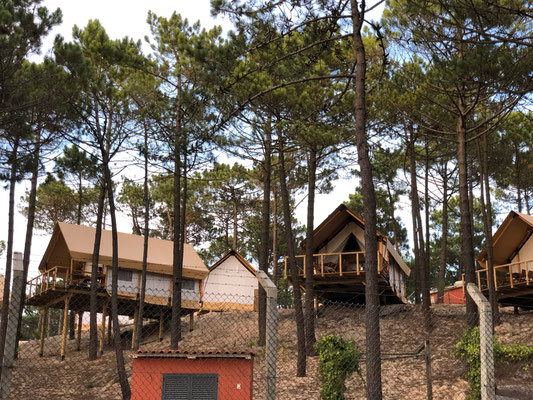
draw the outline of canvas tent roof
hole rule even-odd
[[[520,250],[533,233],[533,216],[520,213],[515,211],[511,211],[497,230],[493,236],[494,265],[501,265],[510,263],[512,259]],[[485,247],[477,257],[480,262],[486,259],[487,251]]]
[[[91,262],[93,251],[96,228],[59,222],[55,227],[49,244],[39,267],[40,272],[55,266],[68,266],[71,258],[77,261]],[[143,236],[118,232],[118,262],[120,267],[141,270],[143,254]],[[172,275],[173,251],[173,242],[155,238],[149,238],[148,251],[148,261],[147,270],[151,272]],[[190,244],[185,244],[184,251],[183,276],[188,278],[203,279],[208,275],[208,269],[194,249]],[[108,230],[102,230],[99,260],[99,264],[112,265],[112,232]]]
[[[227,254],[217,261],[214,265],[209,268],[209,272],[213,271],[215,269],[230,257],[233,256],[251,273],[255,276],[256,274],[256,270],[252,267],[250,263],[247,262],[241,254],[236,251],[237,250],[231,249]]]
[[[314,247],[313,252],[316,252],[323,244],[331,239],[341,231],[349,222],[353,222],[364,230],[365,226],[364,220],[343,204],[341,204],[317,227],[315,229],[313,235]],[[377,235],[378,240],[382,240],[386,245],[387,249],[403,271],[409,276],[411,271],[398,252],[386,237],[378,230]],[[305,240],[302,240],[301,248],[305,248]]]

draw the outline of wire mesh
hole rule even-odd
[[[123,286],[119,290],[119,320],[121,343],[133,399],[287,399],[296,400],[328,398],[323,392],[325,381],[320,352],[306,358],[306,376],[297,377],[298,342],[295,311],[288,303],[282,308],[275,300],[269,301],[266,342],[260,344],[257,295],[204,294],[185,293],[182,300],[181,337],[177,351],[170,348],[171,301],[168,290],[147,289],[141,330],[135,329],[139,303],[138,286]],[[56,397],[66,399],[122,399],[117,372],[114,344],[110,335],[110,291],[103,289],[98,292],[97,315],[97,359],[89,362],[90,326],[90,295],[81,288],[58,288],[27,300],[23,312],[20,338],[12,372],[9,399],[47,399]],[[424,314],[420,306],[408,304],[391,304],[379,306],[380,356],[380,380],[384,399],[468,399],[478,395],[472,388],[472,360],[458,351],[458,344],[467,332],[465,309],[463,305],[437,304],[431,307],[431,332],[425,331]],[[501,307],[501,325],[495,327],[495,381],[498,395],[522,399],[533,399],[533,335],[533,312],[524,310],[516,314],[513,307]],[[317,344],[330,334],[349,343],[360,355],[357,366],[341,363],[341,375],[346,374],[344,399],[366,399],[367,369],[370,355],[376,353],[367,349],[366,310],[363,304],[322,300],[315,302],[313,319]],[[470,344],[480,357],[479,331]],[[139,335],[140,347],[135,349],[135,335]],[[385,299],[389,304],[397,299]]]

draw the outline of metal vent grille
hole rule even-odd
[[[214,374],[164,374],[163,377],[162,400],[217,400],[218,396],[218,375]]]

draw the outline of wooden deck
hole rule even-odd
[[[493,273],[494,283],[498,301],[504,304],[512,304],[533,306],[533,298],[527,295],[533,294],[533,259],[494,266]],[[488,290],[489,292],[488,281],[489,276],[488,268],[483,268],[476,271],[476,278],[478,286],[483,293],[488,297]]]
[[[66,298],[69,297],[69,308],[77,313],[89,311],[90,301],[90,275],[86,274],[68,275],[62,275],[59,267],[54,267],[27,282],[28,291],[25,304],[42,308],[46,307],[57,308],[63,308]],[[146,318],[159,318],[161,311],[171,310],[171,288],[169,284],[169,291],[160,295],[146,294],[145,299],[145,312]],[[134,316],[135,311],[138,307],[139,292],[122,291],[118,290],[118,298],[120,315]],[[107,287],[107,276],[103,274],[98,274],[97,281],[98,310],[102,308],[111,298],[111,291]],[[202,306],[200,298],[198,300],[182,299],[182,308],[184,314],[200,310]]]
[[[348,301],[364,302],[365,283],[366,273],[364,252],[321,253],[313,255],[313,278],[315,291],[320,297],[334,301]],[[388,261],[378,251],[378,287],[385,303],[407,303],[406,298],[392,288],[390,284],[390,270]],[[305,290],[303,283],[306,277],[305,262],[306,264],[306,255],[297,255],[296,260],[302,289]],[[285,278],[292,281],[286,257],[284,274]],[[405,294],[405,279],[402,287]]]
[[[46,307],[57,308],[63,308],[66,298],[69,297],[69,308],[77,313],[89,311],[90,303],[90,276],[86,274],[65,275],[64,269],[54,267],[27,282],[27,291],[26,304],[42,308]],[[252,311],[256,308],[254,304],[243,304],[224,301],[203,301],[203,291],[201,288],[197,299],[182,298],[182,313],[186,314],[197,311]],[[147,293],[145,297],[145,312],[146,318],[159,318],[160,313],[169,312],[172,306],[172,288],[169,281],[168,293],[166,290],[158,291],[158,295]],[[125,315],[133,317],[139,301],[140,289],[136,291],[118,291],[118,296],[120,315]],[[97,281],[98,309],[100,310],[111,297],[111,291],[108,287],[106,274],[98,274]]]

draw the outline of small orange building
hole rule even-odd
[[[465,304],[466,302],[464,293],[463,289],[463,285],[462,281],[457,281],[453,286],[449,286],[444,289],[443,300],[443,304]],[[438,291],[431,291],[431,303],[436,305],[438,296]]]
[[[206,400],[252,400],[253,362],[253,353],[247,352],[237,352],[217,350],[208,351],[163,350],[161,351],[140,351],[134,354],[132,384],[132,400],[168,400],[172,399],[189,400],[201,399]]]

